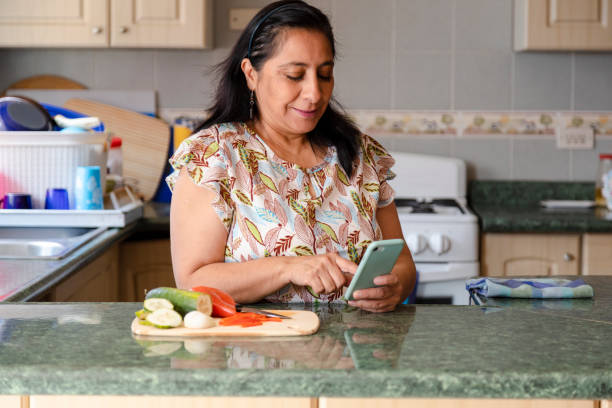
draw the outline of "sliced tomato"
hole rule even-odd
[[[212,316],[219,317],[227,317],[236,314],[236,307],[235,302],[231,296],[227,293],[223,291],[216,288],[201,286],[192,287],[192,291],[196,291],[198,292],[205,293],[211,296],[213,306],[212,311]]]
[[[250,327],[257,326],[261,325],[266,322],[281,322],[282,320],[276,317],[269,317],[264,315],[253,313],[248,313],[242,312],[222,319],[217,323],[222,326],[233,326]]]

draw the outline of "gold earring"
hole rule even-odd
[[[251,121],[253,118],[254,97],[254,92],[252,89],[250,93],[249,106],[249,117]]]

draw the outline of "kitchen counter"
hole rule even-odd
[[[480,221],[481,232],[502,232],[511,233],[515,232],[542,233],[552,232],[567,233],[584,233],[593,232],[608,233],[612,232],[612,212],[602,208],[594,208],[552,209],[541,207],[540,200],[593,200],[594,184],[590,183],[530,182],[483,181],[474,180],[470,183],[468,199],[471,207],[478,216]]]
[[[399,397],[612,399],[612,277],[584,277],[595,289],[594,299],[547,301],[511,301],[493,306],[453,306],[431,305],[402,306],[392,313],[374,314],[338,307],[293,305],[315,311],[321,318],[321,328],[315,335],[289,338],[257,338],[137,339],[130,333],[130,324],[140,303],[60,303],[42,304],[0,303],[0,394],[26,395],[43,394],[138,395]]]
[[[143,217],[137,221],[123,228],[110,228],[61,260],[46,260],[0,259],[0,301],[29,301],[37,299],[51,288],[95,259],[114,244],[122,240],[144,238],[148,239],[159,238],[169,238],[169,217],[170,205],[166,203],[145,203]]]
[[[111,246],[132,234],[136,226],[135,222],[123,228],[109,228],[62,259],[56,260],[16,259],[0,259],[0,301],[28,301],[38,298],[54,286],[98,257]]]

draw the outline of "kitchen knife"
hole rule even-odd
[[[259,309],[240,305],[236,305],[236,310],[239,312],[254,313],[264,315],[268,317],[274,317],[284,319],[290,319],[290,317],[274,313]]]

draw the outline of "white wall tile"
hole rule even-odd
[[[227,54],[227,50],[204,51],[188,50],[182,51],[174,50],[157,51],[155,58],[155,72],[156,77],[155,88],[158,92],[159,108],[205,108],[210,105],[216,84],[215,75],[211,69]]]
[[[570,180],[570,151],[566,149],[557,149],[555,139],[551,137],[546,138],[529,137],[513,140],[513,163],[514,179],[519,180],[563,181],[564,180]]]
[[[508,110],[511,106],[511,70],[512,54],[505,52],[493,52],[489,53],[461,53],[456,55],[455,62],[454,107],[458,109],[493,110]]]
[[[577,181],[588,181],[595,182],[599,163],[599,154],[603,153],[612,154],[612,137],[596,137],[594,149],[584,150],[572,150],[572,180]]]
[[[452,0],[419,0],[403,1],[401,0],[397,2],[397,9],[395,14],[396,40],[396,50],[401,51],[444,50],[450,50],[452,41]]]
[[[334,94],[341,104],[348,109],[390,109],[390,56],[388,52],[365,52],[354,52],[339,57],[334,68],[335,86]]]
[[[572,95],[571,88],[572,83],[571,72],[571,55],[564,53],[555,54],[545,53],[516,53],[515,58],[516,69],[515,76],[515,95],[514,108],[521,110],[569,110],[571,106],[571,99]]]
[[[412,109],[419,110],[423,109],[440,110],[450,109],[451,105],[451,54],[447,53],[412,53],[408,54],[398,53],[395,58],[395,83],[393,87],[393,108],[398,109]]]
[[[450,137],[439,137],[431,135],[426,135],[424,136],[396,136],[394,146],[395,151],[410,153],[443,156],[451,156],[451,146],[452,142]]]
[[[456,50],[493,50],[510,51],[512,47],[512,1],[506,0],[456,0],[456,22],[455,26],[456,46]]]
[[[94,59],[94,74],[93,87],[100,89],[155,89],[154,76],[154,57],[155,51],[147,50],[105,50],[103,51],[92,51]]]
[[[332,23],[340,52],[346,52],[355,50],[362,51],[370,51],[391,50],[391,41],[393,13],[393,0],[334,0],[332,4]]]
[[[612,55],[608,53],[606,54],[587,54],[577,53],[575,56],[575,110],[612,110]]]
[[[93,83],[94,64],[92,51],[85,49],[52,49],[46,50],[34,49],[17,49],[13,50],[6,50],[0,63],[0,77],[6,85],[0,88],[2,90],[14,82],[31,76],[47,74],[52,74],[62,76],[77,81],[87,87],[91,87]]]
[[[498,180],[510,179],[511,175],[511,139],[499,136],[491,138],[481,137],[457,139],[453,141],[452,152],[452,156],[465,160],[466,162],[469,179],[475,179]]]

